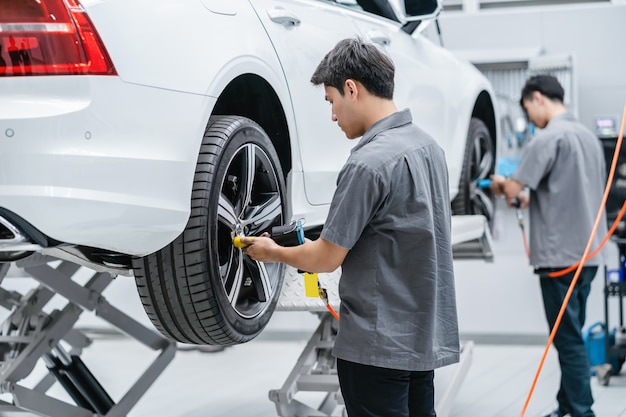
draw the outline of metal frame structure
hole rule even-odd
[[[279,416],[286,417],[346,417],[346,414],[337,376],[336,361],[332,353],[337,330],[337,322],[330,313],[320,313],[320,324],[313,334],[281,388],[269,391],[269,399],[274,402]],[[448,417],[451,411],[454,399],[470,368],[474,345],[473,341],[462,342],[461,351],[461,357],[459,363],[436,371],[437,376],[435,406],[438,417]],[[299,398],[299,393],[321,393],[321,396],[305,397]]]
[[[322,313],[320,317],[320,324],[308,342],[282,387],[269,392],[269,399],[276,403],[276,408],[279,416],[332,416],[345,414],[343,410],[337,410],[343,403],[336,371],[336,365],[335,358],[331,355],[337,330],[337,322],[330,313]],[[309,405],[306,401],[296,398],[299,392],[319,392],[325,395],[318,405]]]
[[[102,295],[103,290],[113,281],[114,276],[104,272],[95,272],[84,286],[71,279],[81,267],[77,264],[38,254],[34,254],[17,262],[16,265],[41,284],[24,295],[0,287],[0,305],[11,311],[0,329],[0,393],[11,394],[13,402],[0,401],[0,415],[31,414],[54,417],[90,417],[101,416],[114,417],[126,415],[173,359],[177,345],[155,332],[145,327],[109,303]],[[161,352],[116,404],[80,359],[81,351],[92,342],[86,335],[73,327],[85,310],[91,311],[118,329],[151,349]],[[27,388],[19,383],[33,371],[39,360],[43,360],[49,372],[32,388]],[[76,404],[72,404],[50,396],[46,393],[55,382],[59,382]],[[68,300],[64,308],[47,313],[43,309],[56,293]],[[64,345],[70,345],[69,351],[65,351]]]
[[[117,417],[126,415],[173,359],[176,349],[175,343],[148,329],[107,302],[102,293],[115,277],[109,273],[96,271],[84,285],[73,279],[81,266],[70,261],[34,253],[15,264],[40,284],[25,295],[0,288],[0,305],[11,311],[0,329],[0,393],[12,395],[12,403],[0,401],[0,415],[16,415],[21,413],[51,417]],[[307,311],[320,316],[320,323],[282,387],[269,393],[270,399],[275,402],[278,415],[285,417],[324,416],[346,416],[336,371],[336,359],[331,355],[337,331],[337,322],[319,299],[305,297],[302,277],[291,267],[286,275],[277,310]],[[80,359],[80,354],[92,341],[74,326],[85,310],[91,311],[115,327],[151,349],[161,352],[116,404]],[[491,237],[486,219],[482,216],[453,216],[453,230],[452,241],[455,259],[480,259],[491,261],[493,257]],[[448,417],[453,400],[470,366],[473,342],[464,342],[462,348],[460,364],[444,368],[445,387],[437,390],[436,406],[439,417]],[[332,273],[319,275],[320,286],[327,290],[329,304],[339,310],[338,284],[341,273],[340,269]],[[46,366],[49,373],[31,389],[19,383],[30,374],[41,359]],[[75,404],[52,397],[46,393],[56,381],[64,388]],[[44,308],[57,293],[68,301],[63,309],[45,313]],[[300,398],[307,392],[321,394],[323,398],[310,406]]]

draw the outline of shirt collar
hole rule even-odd
[[[567,111],[554,116],[549,122],[548,125],[552,123],[553,121],[557,121],[557,122],[561,120],[566,121],[575,121],[577,120],[574,115],[571,112]]]
[[[412,123],[412,116],[409,109],[403,109],[405,110],[398,111],[374,123],[364,134],[357,145],[352,149],[352,153],[374,140],[377,135],[383,131],[398,127]]]

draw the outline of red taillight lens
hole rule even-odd
[[[116,75],[116,71],[106,50],[91,21],[77,0],[0,0],[0,76],[33,75],[65,75],[69,74]]]

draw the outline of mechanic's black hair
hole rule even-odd
[[[531,100],[533,92],[537,91],[538,92],[552,100],[556,100],[563,104],[564,94],[564,89],[556,78],[551,75],[543,74],[545,75],[536,75],[529,78],[526,82],[521,93],[520,105],[523,107],[523,100]]]
[[[344,96],[344,84],[347,79],[352,79],[361,83],[373,95],[382,98],[393,99],[395,66],[390,58],[374,44],[366,42],[359,38],[349,38],[340,41],[322,60],[312,75],[311,82],[315,85],[323,85],[336,88]]]

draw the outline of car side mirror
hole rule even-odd
[[[420,20],[421,21],[435,18],[440,12],[442,8],[442,0],[388,0],[393,9],[403,22],[408,22]]]

